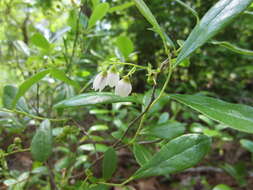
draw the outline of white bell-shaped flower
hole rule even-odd
[[[126,97],[130,94],[132,90],[132,86],[130,82],[129,77],[125,77],[119,81],[116,86],[115,90],[115,94],[120,96],[122,97]]]
[[[95,78],[93,82],[93,88],[95,91],[99,90],[100,92],[104,89],[107,84],[107,79],[108,75],[107,72],[102,72],[98,74]]]
[[[119,81],[120,78],[118,73],[114,67],[111,69],[110,70],[107,77],[107,84],[111,87],[112,87],[116,86]]]

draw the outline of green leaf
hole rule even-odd
[[[176,94],[170,96],[171,98],[176,100],[186,105],[212,119],[219,122],[229,126],[230,127],[240,131],[251,133],[253,133],[253,109],[252,107],[240,104],[226,103],[228,102],[222,101],[217,99],[204,96],[194,95],[184,95]]]
[[[195,17],[198,25],[199,21],[199,18],[198,13],[187,4],[180,0],[174,0],[182,6],[189,10]]]
[[[64,71],[57,69],[53,68],[55,69],[51,69],[50,72],[50,73],[52,77],[64,82],[67,84],[71,85],[77,88],[78,89],[80,88],[79,84],[67,77],[65,73],[64,72]]]
[[[160,151],[157,153],[132,176],[132,179],[142,178],[145,177],[156,176],[175,173],[184,170],[193,166],[203,159],[209,150],[211,145],[211,139],[205,135],[193,134],[187,134],[189,135],[184,135],[177,138],[171,141],[162,147]]]
[[[21,97],[29,90],[31,86],[35,84],[45,77],[46,75],[50,73],[50,72],[49,68],[48,70],[45,70],[38,73],[33,76],[25,81],[21,84],[15,97],[12,104],[12,107],[15,107],[17,103],[20,98]]]
[[[47,49],[48,49],[50,48],[50,44],[46,38],[40,33],[35,33],[31,38],[31,40],[30,38],[31,43],[40,48]]]
[[[137,98],[132,96],[126,97],[121,97],[116,95],[112,93],[100,92],[94,92],[90,93],[87,93],[78,95],[62,101],[53,106],[56,108],[64,108],[77,107],[90,105],[107,104],[121,102],[138,102],[138,100]]]
[[[147,149],[143,146],[138,144],[134,144],[133,149],[133,151],[135,158],[139,165],[143,166],[145,164],[150,160],[152,156],[148,149]]]
[[[103,177],[105,180],[109,180],[112,176],[115,171],[116,171],[117,163],[117,157],[116,153],[114,149],[110,147],[104,154],[103,163]]]
[[[88,25],[88,29],[92,28],[96,23],[96,22],[100,20],[105,16],[109,9],[109,4],[107,3],[100,3],[100,4],[96,6],[89,20]]]
[[[118,11],[122,11],[129,8],[130,7],[134,5],[136,5],[132,2],[126,2],[128,3],[121,4],[121,5],[110,8],[109,11],[110,13]]]
[[[207,41],[214,36],[221,30],[231,22],[241,13],[248,7],[253,0],[221,0],[213,6],[204,16],[201,20],[199,24],[197,25],[196,26],[190,34],[185,43],[177,58],[176,65],[180,63],[193,52]]]
[[[148,135],[157,137],[167,139],[172,139],[183,134],[185,130],[184,124],[174,121],[168,121],[168,122],[156,125],[157,126],[151,126],[146,128],[144,132],[144,133]]]
[[[3,95],[2,100],[4,108],[11,109],[12,109],[12,103],[17,93],[18,89],[14,86],[10,85],[5,85],[3,91]],[[29,112],[29,109],[26,103],[24,98],[20,98],[18,102],[17,103],[17,109],[21,110],[22,111]]]
[[[37,161],[43,162],[47,160],[51,154],[52,152],[52,146],[53,142],[52,131],[50,125],[50,121],[48,120],[44,120],[41,124],[39,128],[37,130],[32,140],[31,147],[31,151],[33,158]]]
[[[212,44],[219,45],[228,49],[229,50],[239,54],[245,55],[249,55],[253,56],[253,51],[241,48],[234,45],[228,42],[224,41],[218,42],[220,41],[213,41]]]
[[[243,140],[240,140],[240,144],[243,145],[241,146],[250,152],[253,153],[253,141],[245,139],[241,139]]]
[[[119,36],[116,41],[116,44],[118,47],[123,56],[126,58],[133,52],[134,48],[134,46],[131,40],[131,39],[126,36]]]
[[[232,190],[232,188],[224,184],[218,184],[220,185],[216,185],[213,189],[214,190]]]
[[[152,26],[154,30],[154,31],[158,33],[165,44],[168,42],[173,48],[175,46],[171,39],[167,36],[158,23],[156,19],[148,7],[143,0],[134,0],[136,6],[141,13]]]

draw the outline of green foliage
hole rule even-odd
[[[42,122],[40,126],[37,130],[36,133],[33,138],[31,144],[31,151],[33,158],[37,161],[44,162],[48,159],[52,152],[53,140],[51,128],[49,120],[46,120]]]
[[[154,176],[173,173],[181,171],[191,167],[200,161],[206,154],[209,150],[211,145],[211,141],[209,137],[203,135],[191,134],[187,134],[189,135],[184,135],[177,138],[171,141],[162,147],[162,149],[158,152],[145,164],[133,175],[133,179],[141,178],[150,176]]]
[[[109,149],[105,152],[103,162],[103,178],[106,180],[110,179],[115,171],[116,171],[117,165],[117,156],[115,150],[112,148],[107,148]]]
[[[207,41],[214,36],[222,29],[231,22],[241,13],[249,6],[252,1],[253,0],[246,0],[242,2],[238,0],[221,0],[210,9],[201,20],[199,24],[195,27],[189,36],[184,44],[182,49],[178,55],[176,64],[178,64],[182,61],[193,52]]]
[[[223,101],[208,97],[196,95],[181,95],[177,94],[175,95],[171,95],[172,98],[184,104],[214,120],[220,122],[229,126],[237,130],[246,132],[251,133],[253,133],[253,130],[252,123],[251,119],[253,115],[253,108],[249,106],[237,104],[228,103]]]
[[[163,189],[159,183],[166,184],[166,188],[184,190],[199,189],[214,190],[244,187],[252,190],[249,180],[252,170],[252,112],[252,43],[252,0],[221,0],[216,2],[212,0],[196,1],[133,0],[107,1],[94,0],[88,1],[43,1],[1,0],[0,5],[1,21],[0,30],[0,93],[1,97],[0,120],[0,174],[2,181],[0,188],[17,189],[66,189],[109,190],[113,187],[121,189],[133,189],[132,179],[136,181],[140,189],[143,183],[139,178],[155,176],[156,188]],[[226,186],[222,179],[228,175],[233,176]],[[101,92],[94,92],[94,79]],[[130,90],[131,96],[124,97],[115,94],[127,94]],[[107,77],[97,78],[102,72]],[[206,43],[205,49],[198,49]]]

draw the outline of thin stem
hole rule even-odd
[[[24,115],[31,118],[38,120],[45,120],[47,119],[51,121],[57,122],[69,120],[68,118],[63,118],[57,119],[42,117],[34,115],[21,111],[17,110],[1,109],[0,110],[1,111],[11,113],[19,114]]]
[[[25,148],[27,149],[22,149],[16,150],[12,152],[3,154],[3,158],[4,157],[17,153],[25,152],[30,151],[30,148]]]
[[[165,82],[163,86],[161,91],[158,96],[154,101],[152,101],[150,106],[146,108],[148,109],[147,110],[145,114],[144,113],[141,119],[141,121],[137,130],[132,141],[130,142],[133,143],[135,142],[137,137],[141,131],[142,128],[145,120],[146,118],[146,114],[149,110],[150,108],[151,110],[152,106],[154,106],[161,97],[163,94],[170,80],[172,73],[173,70],[171,64],[169,64],[169,72]],[[163,63],[162,65],[161,63],[161,67],[164,67]]]
[[[137,65],[132,63],[118,62],[110,62],[109,64],[123,65],[129,65],[130,66],[139,68],[147,70],[148,68],[148,67]]]

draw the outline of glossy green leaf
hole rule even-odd
[[[221,42],[217,41],[213,41],[212,44],[219,45],[228,49],[231,51],[232,51],[239,54],[245,55],[249,55],[253,56],[253,51],[251,50],[244,49],[236,46],[228,42],[224,41]]]
[[[121,97],[116,95],[112,93],[100,92],[93,92],[91,93],[87,93],[78,95],[65,100],[58,103],[53,107],[58,108],[64,108],[77,107],[90,105],[105,104],[121,102],[138,102],[138,100],[137,98],[132,96],[126,97]]]
[[[169,96],[172,98],[186,105],[212,119],[219,122],[229,126],[230,127],[240,131],[251,133],[253,133],[253,109],[252,107],[240,104],[227,103],[227,102],[217,99],[204,96],[194,95],[184,95],[177,94]]]
[[[184,170],[193,166],[203,159],[209,150],[211,145],[211,139],[205,135],[193,134],[187,134],[189,135],[184,135],[174,139],[162,147],[160,151],[154,155],[151,159],[138,170],[136,172],[132,177],[134,179],[153,176],[157,176],[166,174],[170,174],[178,172]]]
[[[133,149],[133,151],[135,158],[139,165],[143,166],[145,164],[150,160],[152,156],[149,150],[142,145],[136,144],[134,144]]]
[[[134,48],[133,41],[132,43],[131,39],[126,36],[119,36],[116,40],[116,44],[123,56],[126,58],[133,52]]]
[[[134,5],[136,5],[132,2],[128,2],[114,7],[111,7],[109,10],[110,13],[118,11],[122,11],[129,8],[130,7]]]
[[[15,97],[12,104],[12,107],[16,106],[17,103],[20,98],[21,97],[29,90],[31,86],[35,84],[45,77],[46,75],[50,73],[50,72],[49,68],[48,70],[45,70],[38,73],[33,76],[25,81],[21,84]]]
[[[232,188],[224,184],[218,184],[220,185],[216,185],[213,189],[214,190],[232,190]]]
[[[43,35],[39,33],[35,33],[30,39],[31,43],[40,48],[47,49],[51,48],[50,47],[50,43],[48,41]]]
[[[51,154],[52,152],[52,147],[53,141],[52,132],[49,120],[44,120],[41,124],[39,128],[37,129],[36,133],[33,138],[31,144],[31,151],[33,158],[37,161],[43,162],[47,160]]]
[[[183,47],[179,54],[177,58],[176,65],[180,63],[199,47],[203,45],[203,44],[214,36],[222,29],[226,26],[248,7],[253,0],[220,0],[207,12],[201,20],[200,22],[193,30],[190,34],[183,46]]]
[[[97,5],[92,13],[92,14],[89,20],[88,25],[88,29],[92,28],[96,23],[96,22],[100,20],[105,16],[109,9],[109,4],[107,3],[101,3]]]
[[[53,68],[55,69],[51,69],[50,72],[50,74],[52,77],[64,82],[67,84],[71,85],[77,88],[77,89],[81,88],[79,86],[79,84],[67,77],[64,71],[57,69]]]
[[[155,32],[157,32],[160,36],[164,43],[168,43],[167,42],[172,46],[174,47],[174,44],[171,39],[167,36],[158,23],[156,19],[148,7],[143,0],[132,0],[135,2],[136,6],[141,13],[152,26]]]
[[[184,124],[174,121],[170,121],[160,124],[155,125],[157,126],[150,126],[146,128],[145,129],[144,133],[147,135],[153,136],[166,139],[172,139],[183,134],[185,130]]]
[[[117,157],[116,153],[114,149],[110,147],[110,149],[109,147],[105,153],[104,152],[103,165],[103,177],[105,180],[109,180],[112,176],[115,171],[116,171],[117,165]]]
[[[240,142],[240,143],[242,146],[244,148],[250,152],[253,153],[253,141],[245,139],[241,139]]]

